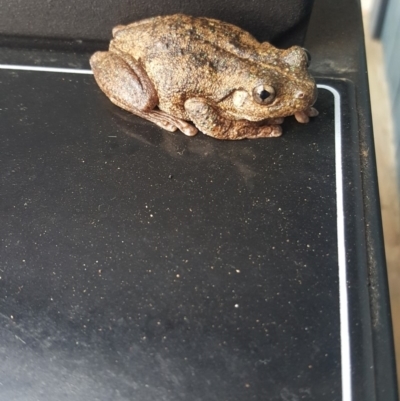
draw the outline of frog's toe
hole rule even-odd
[[[188,123],[186,124],[188,125],[183,125],[180,127],[179,128],[183,134],[187,135],[188,136],[194,136],[198,133],[198,129],[192,125]]]
[[[156,124],[160,127],[170,132],[174,132],[178,130],[177,129],[176,125],[172,124],[168,122],[160,121],[155,121],[155,125]]]
[[[300,123],[308,123],[310,117],[315,117],[320,113],[313,107],[311,107],[303,111],[296,112],[294,115],[295,119]]]
[[[309,118],[308,114],[304,111],[300,111],[302,112],[296,112],[294,115],[295,119],[300,123],[307,123],[309,122]]]
[[[273,129],[270,135],[272,137],[280,137],[282,135],[283,131],[282,132],[282,127],[278,125],[274,126],[273,125]]]
[[[171,132],[175,132],[178,129],[184,134],[188,136],[193,136],[197,134],[198,130],[191,124],[186,121],[179,118],[173,116],[161,110],[154,110],[150,112],[152,118],[154,122],[163,128]]]
[[[259,137],[280,137],[282,134],[282,127],[279,125],[270,125],[268,126],[264,126],[260,128],[259,133]]]
[[[307,115],[310,117],[315,117],[319,115],[318,109],[317,111],[314,107],[310,107],[307,111]]]

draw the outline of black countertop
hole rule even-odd
[[[0,70],[0,119],[1,223],[0,302],[0,398],[10,400],[221,400],[396,400],[396,390],[388,300],[379,213],[360,12],[356,2],[315,3],[306,44],[313,56],[312,68],[321,86],[316,106],[322,114],[306,126],[287,118],[282,138],[235,142],[221,142],[202,135],[191,138],[164,131],[113,106],[98,89],[91,75],[74,73],[74,68],[87,68],[87,53],[76,52],[76,43],[68,50],[47,50],[47,44],[28,50],[21,40],[5,39],[0,54],[5,69]],[[70,68],[69,72],[19,70],[9,64]],[[327,15],[342,17],[339,29]],[[354,18],[351,30],[346,18]]]

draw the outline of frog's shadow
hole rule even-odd
[[[174,132],[169,132],[146,120],[114,106],[108,110],[114,116],[113,121],[122,132],[128,136],[146,145],[163,149],[171,156],[175,158],[190,158],[192,161],[195,156],[203,158],[214,156],[224,158],[228,153],[231,158],[233,150],[237,155],[249,152],[248,146],[244,147],[243,144],[248,140],[236,141],[222,141],[203,134],[200,131],[195,137],[187,137],[178,130]]]
[[[200,132],[194,137],[187,137],[179,131],[171,133],[146,120],[132,114],[113,105],[109,105],[108,111],[113,117],[113,121],[117,126],[119,131],[136,141],[142,142],[146,147],[150,146],[165,152],[171,157],[175,159],[185,160],[189,163],[218,161],[219,163],[233,165],[239,175],[244,181],[247,186],[253,187],[253,179],[259,174],[264,174],[268,171],[270,163],[267,159],[261,172],[257,167],[260,163],[254,163],[258,158],[264,158],[267,152],[279,158],[286,147],[290,136],[289,132],[295,132],[294,124],[298,124],[293,119],[287,118],[282,125],[285,136],[278,138],[262,138],[254,140],[247,139],[238,141],[222,141],[205,135]]]

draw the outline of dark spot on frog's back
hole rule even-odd
[[[207,19],[198,19],[197,23],[201,29],[204,29],[209,32],[215,32],[215,27],[214,23],[213,23]]]
[[[199,68],[206,67],[210,70],[210,69],[216,71],[219,66],[220,61],[218,59],[214,58],[210,58],[210,57],[207,53],[201,52],[197,54],[193,52],[190,55],[191,62],[195,67]]]

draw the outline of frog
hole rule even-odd
[[[234,140],[279,137],[282,133],[282,124],[285,117],[294,116],[299,123],[306,123],[319,112],[313,107],[317,97],[316,83],[309,71],[310,54],[301,46],[293,46],[287,49],[279,49],[268,42],[260,42],[248,32],[232,24],[211,18],[175,14],[154,17],[113,28],[108,51],[98,51],[91,56],[90,63],[97,84],[111,102],[123,109],[156,124],[167,131],[173,132],[177,130],[188,136],[193,136],[200,132],[220,140]]]

